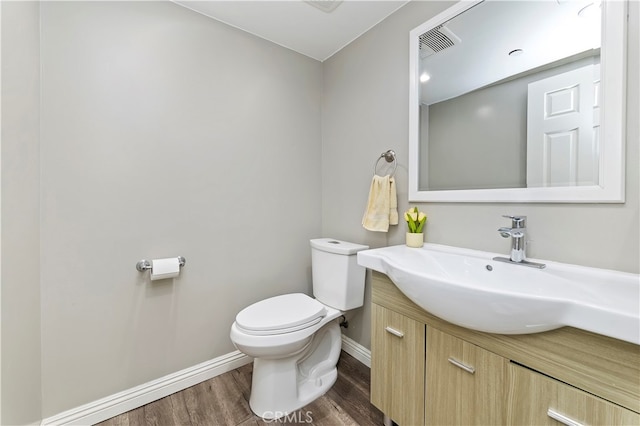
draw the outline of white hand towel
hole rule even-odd
[[[383,176],[374,175],[371,185],[369,195],[367,207],[364,216],[362,220],[362,224],[365,229],[378,232],[387,232],[390,222],[390,205],[391,184],[389,175]]]

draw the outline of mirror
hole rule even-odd
[[[460,2],[413,30],[410,35],[410,88],[409,201],[476,202],[624,202],[624,94],[626,22],[626,3],[621,1],[563,0],[545,2],[485,0],[478,2]]]

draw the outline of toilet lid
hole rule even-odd
[[[326,307],[316,300],[302,293],[293,293],[269,298],[250,305],[236,315],[236,324],[250,334],[275,334],[303,329],[318,322],[326,315]]]

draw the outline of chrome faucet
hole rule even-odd
[[[526,216],[517,216],[503,215],[503,217],[508,218],[512,220],[511,228],[503,227],[499,228],[498,231],[503,238],[512,238],[512,244],[510,257],[510,261],[519,263],[525,260],[525,243],[526,221]]]
[[[525,237],[526,233],[526,216],[521,216],[503,215],[503,217],[511,219],[512,223],[510,228],[506,227],[499,228],[498,231],[503,238],[507,238],[511,237],[512,244],[511,247],[510,258],[502,257],[494,257],[494,260],[499,261],[517,264],[525,266],[540,268],[545,268],[544,264],[527,261],[525,251],[526,241]]]

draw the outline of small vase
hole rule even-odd
[[[422,233],[411,233],[407,232],[406,235],[406,244],[408,247],[419,248],[423,246],[424,242],[424,234]]]

